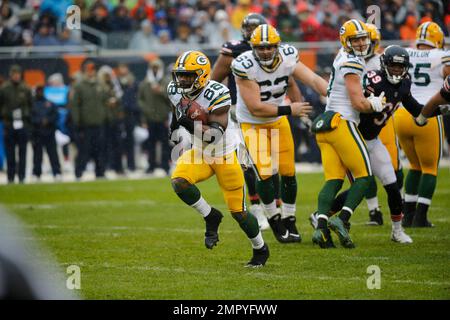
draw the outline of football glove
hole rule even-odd
[[[419,114],[419,116],[415,118],[414,119],[415,122],[417,126],[422,127],[426,125],[428,121],[428,119],[421,114]]]
[[[307,116],[304,116],[300,117],[300,119],[301,123],[305,126],[308,131],[311,132],[312,124],[312,120]]]
[[[450,115],[450,105],[441,105],[440,107],[439,105],[440,113],[443,115]]]
[[[382,112],[383,108],[384,109],[386,102],[386,98],[383,96],[385,95],[384,91],[378,96],[374,96],[373,92],[367,99],[371,105],[372,108],[374,112]]]
[[[179,125],[183,126],[189,133],[194,134],[194,121],[185,115],[182,115],[178,120]]]

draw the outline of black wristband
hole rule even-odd
[[[225,131],[225,130],[222,125],[216,122],[212,122],[208,124],[210,127],[211,128],[219,130],[221,133],[222,135]]]
[[[221,137],[222,137],[225,131],[225,129],[223,126],[216,122],[212,122],[208,124],[210,126],[210,130],[215,130],[216,134],[213,134],[210,136],[205,135],[205,132],[202,140],[208,143],[214,143],[216,140],[216,136],[217,136],[219,141]],[[216,133],[219,132],[219,134]]]
[[[277,112],[278,116],[286,115],[290,115],[292,112],[291,106],[278,106],[278,110]]]
[[[184,115],[178,119],[178,123],[186,129],[189,133],[193,134],[194,132],[194,121],[187,117],[187,116]]]

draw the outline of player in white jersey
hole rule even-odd
[[[201,195],[200,190],[194,185],[215,175],[223,193],[227,205],[232,216],[236,220],[251,242],[253,249],[253,258],[247,263],[247,267],[259,267],[264,266],[269,256],[269,250],[262,237],[256,218],[252,215],[247,213],[245,203],[244,177],[235,152],[236,146],[233,139],[233,134],[227,129],[229,108],[231,104],[231,100],[228,88],[224,85],[209,79],[211,66],[208,58],[202,53],[198,51],[188,51],[179,56],[173,68],[173,81],[168,85],[167,93],[173,107],[171,130],[172,134],[180,124],[192,134],[193,148],[184,152],[178,160],[171,178],[173,188],[178,197],[184,202],[199,212],[204,218],[206,224],[205,245],[208,249],[212,249],[219,241],[218,228],[223,216],[220,211],[210,206]],[[189,110],[193,105],[201,107],[194,112],[204,110],[202,114],[206,114],[206,121],[195,121],[191,119],[192,115]]]
[[[364,58],[366,71],[375,70],[380,70],[380,55],[378,52],[381,39],[381,35],[375,24],[366,23],[366,26],[370,34],[371,43],[368,55]],[[379,208],[379,204],[377,196],[377,185],[374,177],[369,181],[369,186],[366,191],[365,194],[366,199],[369,210],[369,217],[370,221],[369,224],[374,225],[382,225],[383,223],[382,214]],[[393,127],[393,122],[390,118],[388,122],[380,134],[380,138],[383,143],[388,149],[392,159],[398,159],[396,152],[397,148],[395,144],[395,133]],[[309,220],[314,229],[317,227],[317,211],[310,215]],[[398,166],[393,161],[394,169],[397,170]],[[391,141],[394,141],[394,146],[391,145]],[[339,199],[343,198],[338,196]]]
[[[351,215],[362,199],[372,174],[368,151],[364,141],[357,127],[360,121],[359,116],[360,112],[370,113],[376,111],[380,112],[384,107],[383,92],[378,98],[373,95],[365,99],[362,87],[362,78],[365,71],[365,63],[364,58],[369,52],[371,43],[369,31],[364,23],[355,18],[344,23],[340,30],[340,38],[342,46],[333,63],[333,67],[328,89],[328,99],[325,112],[317,117],[314,121],[312,130],[316,133],[316,137],[321,153],[326,182],[319,194],[318,201],[318,224],[313,236],[313,243],[319,244],[323,248],[334,247],[329,228],[336,232],[342,245],[347,248],[353,248],[354,245],[348,233],[348,226]],[[340,213],[331,217],[330,211],[335,198],[341,187],[348,170],[354,180]]]
[[[441,116],[429,119],[428,123],[422,127],[417,126],[413,118],[404,108],[400,108],[396,113],[394,121],[400,144],[410,162],[410,168],[405,182],[404,213],[403,226],[408,227],[429,227],[433,225],[428,221],[427,214],[432,198],[435,189],[439,162],[442,150],[443,134],[443,128]],[[440,27],[435,22],[425,22],[418,27],[416,35],[416,48],[407,48],[411,62],[410,74],[412,81],[411,93],[421,104],[425,104],[435,92],[440,89],[446,76],[450,74],[450,52],[443,49],[444,35]]]
[[[326,95],[326,82],[298,60],[298,50],[291,45],[281,45],[281,39],[276,29],[270,25],[264,24],[257,27],[252,34],[250,41],[252,49],[238,56],[232,63],[232,70],[236,79],[237,91],[236,115],[253,168],[258,178],[257,191],[263,204],[269,223],[276,238],[280,243],[300,242],[301,238],[295,224],[297,186],[295,174],[294,145],[289,123],[285,115],[302,116],[307,114],[313,109],[306,103],[294,102],[287,106],[284,100],[288,86],[289,75],[310,86],[322,95]],[[281,192],[282,206],[281,214],[277,213],[272,176],[278,172],[281,177]]]

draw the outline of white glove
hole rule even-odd
[[[450,105],[443,105],[439,106],[441,114],[444,115],[450,115]]]
[[[419,114],[419,116],[415,118],[414,119],[416,124],[421,127],[427,124],[428,120],[428,119],[421,114]]]
[[[307,116],[303,116],[299,118],[301,119],[300,120],[305,126],[308,131],[311,131],[312,125],[312,120]]]
[[[386,100],[384,96],[385,95],[384,90],[378,97],[376,96],[372,93],[371,94],[367,99],[371,105],[372,108],[374,112],[382,112],[383,108],[384,109],[386,102]]]

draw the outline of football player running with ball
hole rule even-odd
[[[275,28],[266,24],[259,26],[254,30],[250,40],[252,51],[247,51],[236,58],[232,63],[232,70],[236,80],[237,88],[237,96],[236,115],[240,126],[242,137],[258,180],[256,186],[271,227],[276,239],[281,243],[300,242],[301,237],[296,225],[296,208],[297,184],[295,175],[294,144],[289,123],[285,115],[304,116],[310,113],[313,108],[306,103],[293,102],[289,105],[283,105],[291,74],[295,78],[310,86],[321,95],[326,95],[326,81],[321,78],[299,61],[297,48],[286,44],[281,44],[280,36]],[[272,176],[278,172],[281,177],[281,196],[282,202],[281,209],[284,222],[277,211],[274,186]]]
[[[410,163],[410,168],[405,181],[405,195],[403,227],[432,227],[432,223],[428,221],[427,214],[436,185],[439,161],[442,152],[443,136],[443,126],[441,117],[435,117],[429,120],[427,124],[422,127],[418,126],[414,119],[404,108],[400,108],[397,112],[394,119],[395,128],[400,144]],[[450,52],[443,49],[444,35],[440,27],[435,22],[425,22],[418,27],[416,35],[416,48],[407,48],[410,58],[411,67],[410,71],[412,82],[411,93],[420,103],[425,104],[433,93],[440,89],[446,76],[450,75]]]
[[[263,239],[256,218],[252,215],[247,213],[245,203],[244,177],[236,155],[236,146],[233,135],[227,128],[229,111],[231,100],[228,88],[223,84],[210,80],[210,63],[208,58],[202,53],[198,51],[187,51],[178,57],[172,71],[173,81],[168,85],[167,94],[173,106],[171,129],[172,134],[181,124],[192,136],[193,148],[183,153],[178,160],[171,178],[173,189],[179,198],[202,215],[206,224],[205,245],[208,249],[212,249],[219,242],[218,229],[223,216],[220,211],[210,206],[202,196],[195,184],[216,175],[217,180],[231,214],[248,237],[253,248],[253,256],[247,264],[248,267],[260,267],[264,266],[269,256],[269,250]],[[195,121],[190,117],[193,113],[188,109],[195,106],[202,109],[207,116],[207,123]]]
[[[360,121],[360,113],[381,112],[385,106],[384,92],[377,96],[373,94],[366,99],[361,84],[361,80],[365,71],[365,64],[364,57],[368,55],[371,43],[369,30],[364,23],[355,18],[344,23],[340,30],[340,39],[342,47],[334,61],[328,89],[328,99],[325,112],[314,120],[312,131],[316,132],[316,138],[320,149],[326,182],[318,195],[318,224],[312,239],[313,243],[318,244],[323,248],[334,247],[329,228],[337,233],[342,246],[349,248],[354,248],[354,244],[348,232],[349,220],[353,212],[361,201],[368,186],[372,170],[367,147],[357,127]],[[347,171],[349,171],[354,181],[351,186],[340,213],[331,217],[330,211],[337,194],[342,187]]]

